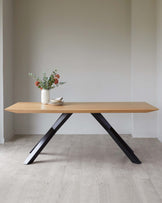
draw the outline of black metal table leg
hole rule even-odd
[[[108,122],[103,116],[101,113],[92,113],[92,114],[94,117],[101,125],[109,134],[112,138],[117,144],[126,155],[133,163],[140,164],[141,162],[134,153],[133,151],[127,144],[119,135],[112,127]]]
[[[36,158],[47,144],[50,140],[55,134],[58,130],[68,119],[72,114],[73,113],[63,113],[57,120],[54,124],[49,130],[33,148],[28,156],[25,161],[24,164],[31,164]]]
[[[29,152],[31,153],[39,143],[40,141],[32,148],[33,149]]]

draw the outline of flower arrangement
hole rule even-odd
[[[49,77],[45,75],[47,74],[44,71],[43,75],[42,79],[41,79],[34,74],[32,73],[27,74],[32,77],[35,81],[35,85],[42,90],[42,89],[49,90],[53,88],[60,86],[58,85],[62,85],[66,82],[61,82],[59,81],[60,77],[61,76],[57,73],[57,69],[55,69],[51,74]]]

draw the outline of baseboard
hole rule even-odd
[[[11,141],[15,141],[15,139],[19,139],[19,136],[20,138],[24,136],[24,137],[31,136],[37,136],[42,137],[45,135],[43,134],[16,134],[9,140],[5,140],[5,142],[8,141],[6,142]],[[140,136],[136,137],[133,137],[132,134],[120,134],[120,136],[124,139],[126,139],[130,137],[130,138],[141,139],[141,138],[144,139],[156,139],[160,141],[161,143],[162,141],[162,139],[155,137],[138,137]],[[107,136],[107,134],[57,134],[57,136],[61,136],[61,135],[65,136],[68,135],[66,136],[73,135],[77,135],[75,136],[80,135],[84,136],[89,135],[103,135]],[[4,144],[4,140],[0,140],[0,144]]]
[[[4,139],[2,137],[0,140],[0,144],[4,144]]]
[[[162,137],[160,138],[158,137],[157,139],[161,142],[162,142]]]
[[[61,134],[58,133],[57,135],[84,135],[82,136],[87,135],[107,135],[107,133],[102,133],[98,134],[100,133],[94,134],[95,133],[91,134],[93,133],[88,134],[87,132],[87,134],[83,134],[75,133],[65,134],[61,133]],[[13,136],[42,136],[45,134],[16,134]],[[119,135],[124,136],[131,136],[132,138],[132,135],[131,134],[127,134],[123,133]]]

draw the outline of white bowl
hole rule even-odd
[[[48,104],[54,105],[58,105],[56,106],[63,105],[64,102],[62,101],[50,100],[50,103]]]

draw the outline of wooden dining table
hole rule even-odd
[[[105,118],[101,113],[146,113],[159,110],[154,106],[145,102],[66,102],[61,106],[57,106],[49,104],[48,105],[44,105],[40,103],[36,102],[19,102],[12,105],[5,109],[7,111],[19,114],[23,114],[44,113],[61,113],[60,117],[56,121],[48,131],[32,149],[29,154],[24,163],[25,164],[31,164],[37,157],[45,147],[47,144],[60,128],[71,116],[74,113],[90,113],[108,133],[120,148],[130,160],[132,162],[136,164],[140,164],[141,163],[140,159],[136,156],[134,152],[131,148],[122,138],[115,130]]]

